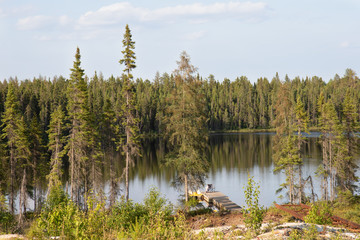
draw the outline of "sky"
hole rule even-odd
[[[176,68],[181,52],[186,51],[190,57],[193,65],[198,68],[198,73],[205,78],[212,74],[219,82],[226,78],[234,81],[236,77],[247,76],[252,83],[261,77],[267,77],[270,81],[278,71],[282,80],[287,73],[290,78],[312,76],[320,76],[326,81],[338,74],[342,77],[348,67],[356,72],[360,71],[360,0],[262,0],[257,1],[217,0],[152,0],[117,1],[109,0],[0,0],[0,80],[16,77],[21,80],[42,76],[50,78],[61,75],[68,78],[73,64],[76,48],[80,47],[82,67],[89,77],[101,72],[105,78],[121,75],[123,68],[118,62],[122,57],[122,41],[125,30],[125,24],[129,24],[135,43],[136,62],[137,67],[133,72],[134,77],[153,80],[157,72],[161,73],[172,73]]]

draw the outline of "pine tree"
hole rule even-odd
[[[66,140],[64,135],[66,126],[65,125],[65,115],[60,104],[51,115],[51,118],[48,131],[47,130],[49,140],[48,147],[50,153],[51,151],[51,158],[50,165],[51,169],[49,174],[47,177],[49,182],[48,187],[48,193],[50,193],[52,189],[61,186],[61,185],[63,158],[66,153],[64,148],[65,144],[65,140]]]
[[[345,191],[347,190],[354,194],[355,183],[359,180],[355,173],[359,166],[356,164],[355,157],[358,153],[358,139],[356,135],[359,130],[359,124],[357,120],[358,114],[356,108],[356,102],[352,93],[348,90],[345,97],[343,105],[342,133],[339,137],[339,142],[338,146],[342,148],[338,150],[338,159],[338,183],[341,191]]]
[[[90,190],[89,181],[89,172],[90,164],[88,164],[89,160],[89,151],[88,146],[92,140],[89,136],[92,130],[89,126],[89,112],[88,105],[87,84],[84,77],[84,70],[80,68],[81,63],[80,59],[81,57],[79,48],[77,48],[74,64],[72,69],[68,86],[68,106],[70,135],[66,147],[70,165],[69,173],[70,179],[70,190],[71,198],[76,204],[80,205],[84,202],[80,200],[85,200],[89,190]]]
[[[302,203],[303,195],[303,187],[302,168],[303,162],[301,156],[301,147],[305,140],[303,136],[303,132],[309,133],[308,132],[308,128],[309,118],[306,111],[305,111],[303,102],[301,100],[300,96],[298,96],[297,101],[297,103],[295,107],[295,129],[297,132],[297,140],[298,160],[297,166],[298,168],[299,181],[298,184],[299,184],[298,188],[298,200],[299,204]]]
[[[45,146],[43,142],[43,138],[42,133],[41,126],[37,118],[37,116],[33,116],[29,125],[27,133],[31,153],[30,160],[32,171],[33,194],[34,202],[34,211],[37,212],[42,196],[40,184],[41,179],[45,176],[47,171],[46,167],[46,163]]]
[[[124,98],[124,101],[121,107],[122,124],[125,129],[126,141],[125,143],[119,143],[122,145],[122,149],[126,157],[126,165],[124,170],[125,176],[125,198],[127,202],[129,198],[129,170],[130,166],[134,165],[134,158],[139,155],[139,133],[138,124],[139,120],[135,114],[135,104],[134,89],[132,81],[133,77],[132,70],[136,67],[135,62],[136,59],[134,50],[135,48],[135,43],[132,39],[132,35],[128,25],[126,25],[124,37],[123,41],[122,41],[124,49],[122,52],[123,54],[123,59],[119,60],[119,63],[125,65],[125,69],[123,70],[127,75],[123,75],[124,81],[122,88],[122,94]]]
[[[14,214],[15,210],[14,206],[15,200],[15,187],[20,184],[21,187],[19,213],[19,221],[21,225],[23,219],[23,215],[26,210],[26,178],[29,162],[30,152],[29,145],[25,131],[26,130],[24,119],[21,115],[19,109],[19,102],[16,95],[14,83],[9,82],[5,105],[5,110],[2,117],[3,126],[2,124],[3,131],[2,138],[6,140],[7,149],[8,151],[10,171],[10,195],[9,199],[10,211]],[[23,180],[19,183],[17,179],[20,173],[23,173]]]
[[[110,184],[109,203],[110,207],[114,205],[119,191],[119,187],[116,174],[115,167],[114,159],[115,147],[116,142],[119,142],[118,129],[116,125],[116,115],[114,111],[111,103],[108,98],[105,102],[103,113],[103,121],[102,121],[104,137],[104,142],[107,144],[103,144],[106,153],[109,160],[109,166]]]
[[[339,143],[339,138],[342,134],[342,130],[340,124],[334,105],[331,100],[324,102],[324,98],[322,94],[320,95],[318,104],[320,116],[321,137],[321,139],[323,154],[323,162],[318,172],[323,176],[323,182],[322,186],[323,190],[323,199],[327,201],[328,200],[328,194],[330,194],[330,200],[333,201],[335,200],[336,192],[336,186],[337,166],[339,162],[338,159],[340,155],[336,155],[340,147]],[[329,184],[330,190],[327,190]]]
[[[167,110],[167,115],[166,128],[168,137],[172,147],[172,152],[168,155],[167,164],[175,167],[178,175],[176,183],[180,184],[184,184],[185,201],[188,201],[188,193],[190,189],[194,190],[200,185],[204,184],[204,180],[207,174],[208,166],[208,161],[206,153],[208,133],[206,121],[204,97],[201,91],[201,83],[199,79],[193,76],[197,69],[191,65],[189,56],[184,51],[180,56],[180,60],[178,63],[178,67],[174,72],[175,86],[168,102],[172,103]]]

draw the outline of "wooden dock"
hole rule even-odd
[[[202,192],[202,197],[207,203],[212,204],[218,208],[221,209],[231,211],[241,211],[241,207],[235,203],[230,200],[228,196],[227,196],[221,192],[217,191],[212,191],[214,192]]]

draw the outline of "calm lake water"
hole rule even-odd
[[[248,175],[254,176],[254,180],[260,184],[260,204],[270,206],[274,201],[279,202],[283,202],[275,192],[285,180],[285,175],[282,173],[273,174],[274,165],[272,159],[272,142],[274,135],[273,133],[232,133],[230,134],[214,134],[209,137],[210,149],[210,161],[211,165],[207,180],[206,182],[214,184],[216,190],[221,191],[233,201],[242,206],[245,205],[243,192],[246,185]],[[165,154],[165,146],[156,140],[149,141],[144,142],[144,148],[143,157],[137,161],[131,173],[130,190],[130,198],[137,202],[141,202],[151,187],[157,187],[163,195],[173,203],[177,205],[181,192],[171,187],[171,183],[175,175],[175,170],[162,166],[161,162]],[[321,162],[321,149],[318,143],[319,134],[313,133],[307,138],[307,142],[303,147],[303,157],[304,161],[303,170],[303,177],[312,176],[316,193],[320,196],[319,179],[315,177],[314,173]],[[120,172],[122,166],[118,166]]]

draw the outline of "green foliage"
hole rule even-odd
[[[165,218],[169,217],[173,210],[173,208],[172,204],[168,202],[168,200],[161,196],[159,191],[155,188],[151,188],[149,192],[145,197],[143,203],[143,205],[145,208],[149,217],[151,218],[160,213],[162,213]]]
[[[326,225],[327,224],[331,224],[332,222],[331,218],[332,214],[331,206],[328,203],[324,202],[319,202],[321,203],[313,204],[312,204],[310,209],[308,215],[304,217],[304,221],[307,223],[318,224]]]
[[[111,229],[126,231],[139,219],[143,219],[144,216],[146,216],[146,211],[143,205],[139,204],[140,203],[135,203],[131,200],[127,201],[126,202],[124,198],[121,198],[119,202],[111,209],[111,214],[108,220],[108,224]]]
[[[258,233],[259,231],[264,218],[265,212],[264,207],[259,205],[259,196],[260,192],[259,190],[259,186],[253,179],[253,177],[248,176],[248,182],[244,192],[245,194],[245,201],[247,205],[247,207],[244,206],[242,209],[242,212],[244,216],[244,221],[247,228],[253,232]]]
[[[296,229],[292,230],[290,234],[288,239],[291,240],[301,240],[303,239],[302,235],[300,231]]]
[[[107,214],[104,207],[104,203],[100,202],[97,202],[95,198],[89,197],[87,200],[87,212],[81,211],[68,197],[60,187],[56,188],[54,187],[50,193],[45,206],[39,217],[32,226],[29,233],[29,237],[42,239],[57,236],[63,239],[106,239],[108,235],[106,231]]]
[[[173,208],[168,202],[165,198],[161,197],[159,192],[154,188],[152,188],[144,199],[143,204],[135,203],[131,200],[127,201],[123,198],[111,209],[112,213],[108,221],[110,228],[120,230],[127,230],[137,222],[142,221],[145,223],[147,223],[160,214],[164,218],[169,218],[172,212]]]
[[[302,234],[302,239],[307,240],[317,240],[319,238],[319,234],[315,225],[313,224],[312,224],[307,228],[305,229],[303,235]]]
[[[39,217],[32,226],[29,233],[29,237],[43,238],[47,238],[53,236],[57,236],[70,238],[74,238],[76,234],[74,229],[76,216],[79,214],[79,211],[72,201],[70,201],[63,190],[59,187],[57,188],[53,188],[49,194],[49,196],[45,204],[45,206]]]
[[[201,91],[201,80],[195,77],[196,69],[190,62],[190,58],[184,51],[180,56],[180,61],[178,62],[178,67],[174,72],[174,86],[168,99],[171,104],[166,109],[166,115],[165,119],[166,127],[166,135],[171,145],[171,150],[166,159],[166,164],[175,167],[178,175],[176,181],[177,186],[184,186],[185,201],[188,201],[188,193],[191,188],[193,190],[204,184],[204,180],[207,174],[208,166],[208,159],[206,150],[207,146],[208,131],[206,126],[205,103],[203,95]]]
[[[17,224],[16,219],[15,221],[15,216],[9,212],[8,211],[0,210],[0,234],[12,233],[14,231]]]

